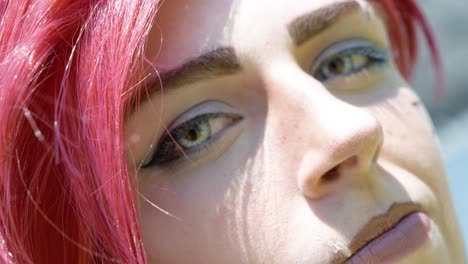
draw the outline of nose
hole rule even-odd
[[[354,189],[361,188],[369,183],[372,172],[371,168],[376,160],[383,141],[382,126],[376,118],[366,111],[339,101],[337,98],[329,99],[328,104],[324,104],[327,100],[321,101],[320,106],[316,104],[315,108],[327,109],[326,114],[315,116],[314,123],[319,133],[308,140],[304,142],[303,157],[300,161],[297,174],[298,187],[304,195],[312,199],[320,198],[337,192],[342,193]]]
[[[283,104],[280,115],[287,115],[279,118],[295,123],[284,127],[293,127],[296,128],[287,132],[288,138],[297,139],[300,143],[291,142],[286,148],[294,148],[284,153],[291,153],[290,157],[283,158],[295,164],[292,168],[297,176],[297,185],[302,194],[310,199],[318,199],[336,193],[341,193],[354,189],[362,188],[367,185],[373,172],[372,168],[377,158],[379,150],[383,142],[383,132],[381,124],[372,114],[368,108],[350,104],[338,98],[329,92],[321,83],[307,75],[296,78],[289,78],[287,87],[280,87],[280,100],[277,104]]]

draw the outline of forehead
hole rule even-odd
[[[213,50],[221,46],[229,46],[237,50],[243,50],[263,48],[272,48],[276,45],[283,45],[291,40],[286,26],[302,15],[339,3],[352,2],[344,0],[239,0],[171,0],[163,1],[155,20],[150,36],[146,52],[146,56],[155,63],[160,69],[171,68],[206,51]]]

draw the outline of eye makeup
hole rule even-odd
[[[326,82],[330,80],[355,74],[365,71],[373,67],[385,64],[388,60],[388,56],[386,51],[382,51],[370,42],[365,40],[357,39],[351,39],[336,43],[325,49],[317,58],[311,67],[310,71],[313,77],[322,82]]]
[[[193,156],[203,155],[203,151],[209,151],[212,145],[222,140],[225,132],[233,126],[241,121],[243,117],[234,111],[228,111],[229,106],[221,102],[214,102],[212,101],[203,103],[192,108],[185,112],[173,122],[173,123],[161,137],[149,161],[144,163],[142,168],[157,167],[162,167],[171,163],[184,160],[190,161]]]

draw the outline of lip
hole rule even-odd
[[[380,255],[385,255],[389,258],[399,258],[413,251],[427,240],[430,227],[430,222],[429,217],[425,214],[421,205],[410,202],[405,203],[397,203],[392,205],[386,213],[373,217],[364,225],[351,242],[349,248],[352,255],[344,261],[345,264],[360,263],[368,258],[378,258],[383,262],[382,256],[375,256],[375,254]],[[406,232],[416,232],[414,235],[406,237]]]

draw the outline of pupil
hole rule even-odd
[[[338,58],[336,59],[331,61],[329,65],[329,68],[330,72],[335,73],[341,73],[343,71],[345,64],[344,60],[342,58]]]
[[[198,134],[196,130],[195,129],[191,129],[185,134],[184,138],[187,140],[194,141],[198,138]]]

